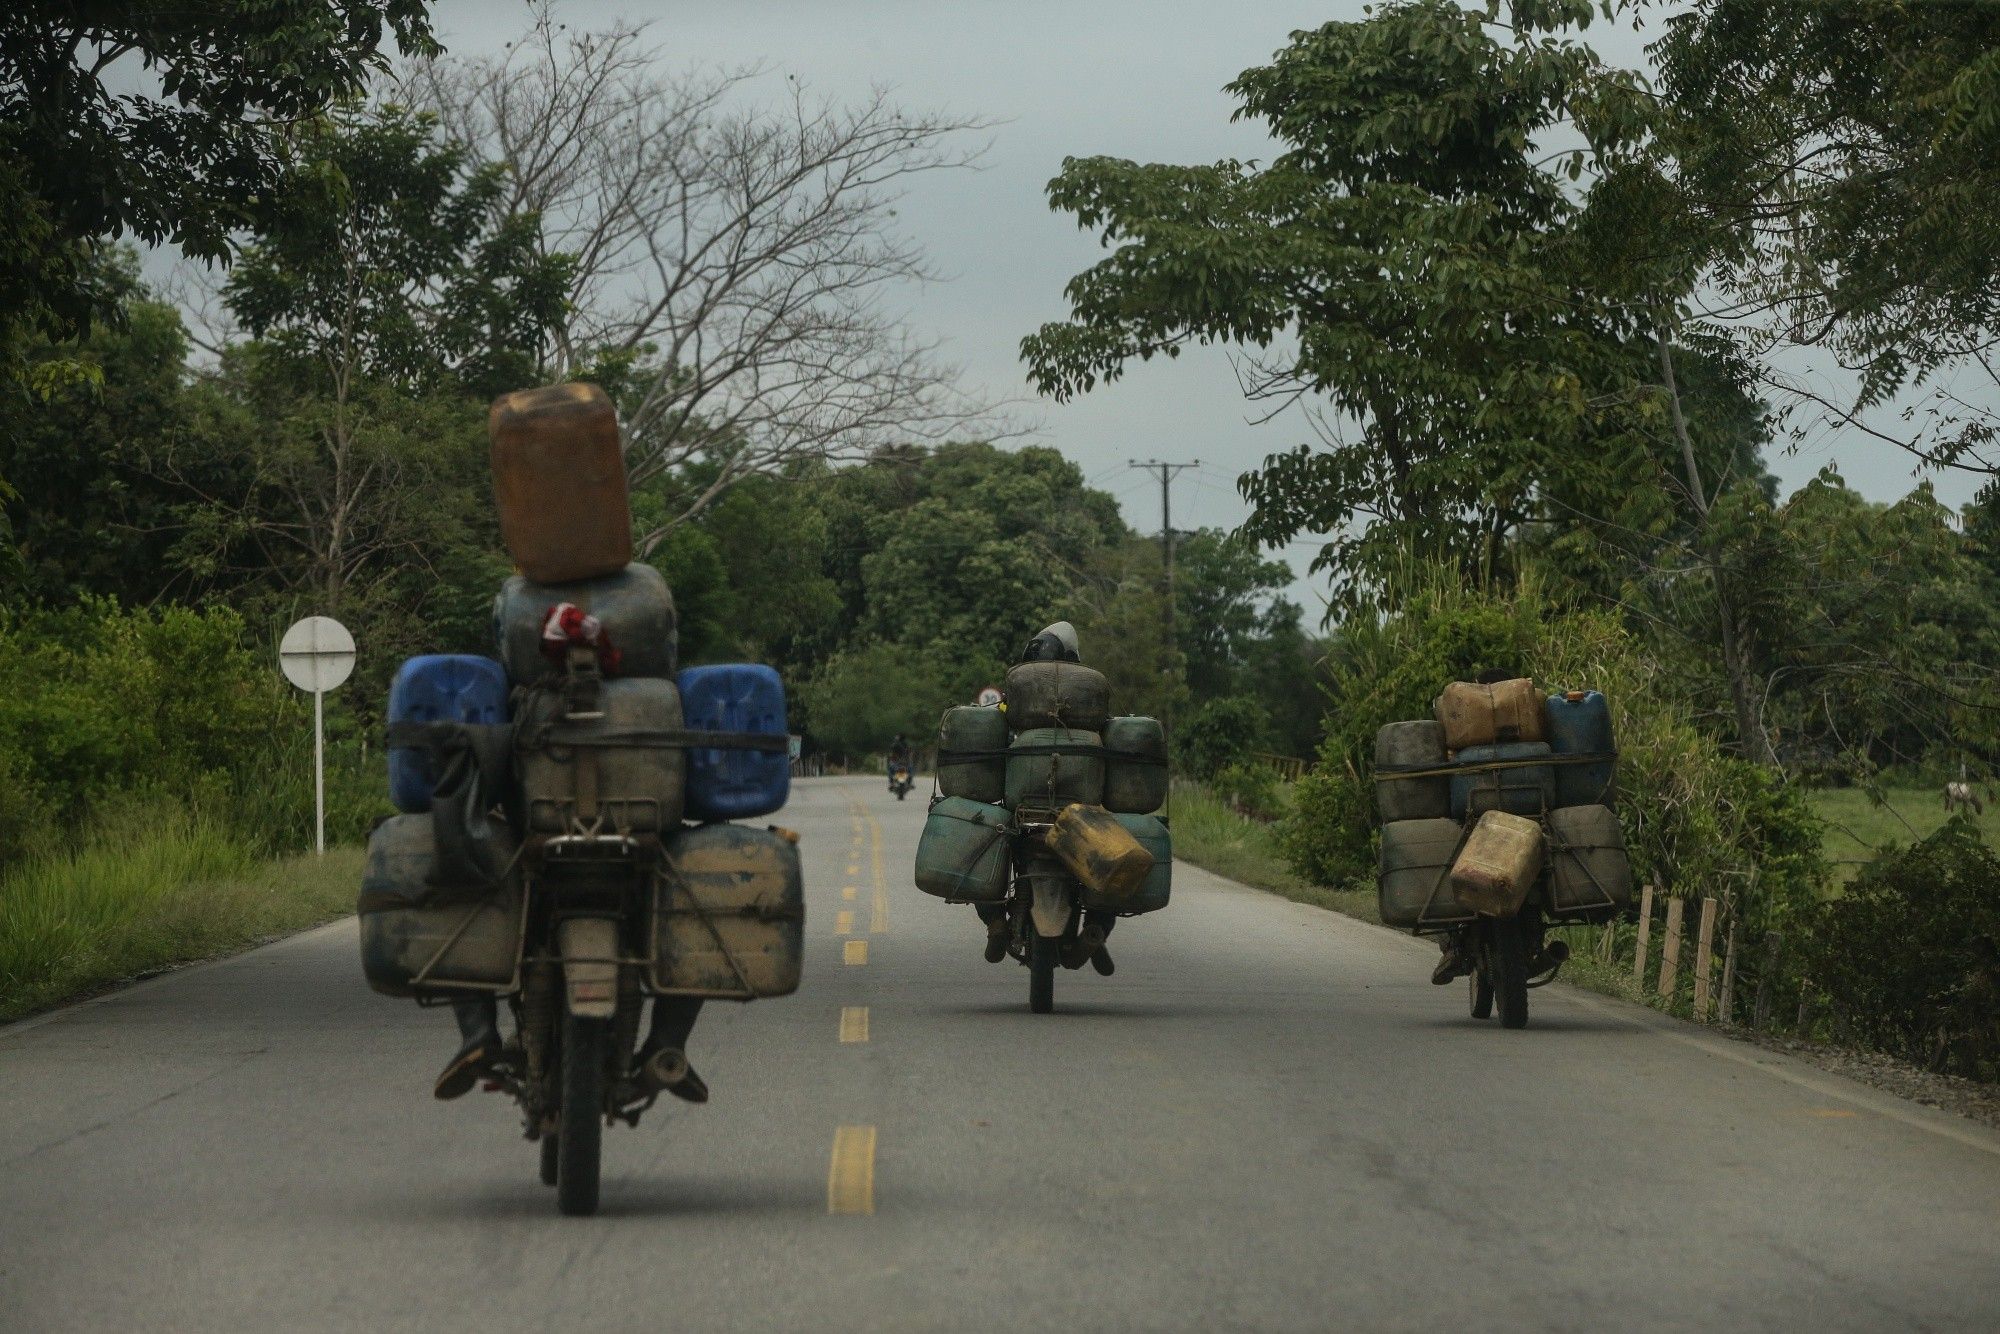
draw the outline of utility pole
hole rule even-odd
[[[1163,613],[1168,682],[1167,707],[1169,717],[1164,720],[1170,736],[1172,732],[1173,665],[1177,647],[1176,607],[1177,595],[1174,574],[1175,539],[1171,519],[1170,497],[1172,480],[1179,472],[1201,466],[1199,459],[1184,463],[1171,463],[1155,460],[1128,460],[1129,466],[1157,473],[1161,489],[1163,562]]]

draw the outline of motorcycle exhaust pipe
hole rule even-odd
[[[1572,956],[1567,943],[1561,940],[1554,940],[1546,943],[1528,971],[1531,977],[1546,973],[1552,973],[1559,968]]]
[[[650,1091],[661,1091],[680,1082],[687,1076],[690,1066],[684,1050],[676,1048],[663,1048],[650,1055],[641,1070],[641,1080]]]

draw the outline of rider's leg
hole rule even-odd
[[[497,1000],[487,992],[452,1001],[452,1008],[462,1036],[461,1047],[439,1076],[434,1087],[434,1096],[441,1100],[454,1099],[469,1091],[482,1073],[488,1070],[499,1055],[502,1045],[497,1023]]]
[[[985,959],[989,962],[999,962],[1006,956],[1008,940],[1010,930],[1007,905],[1003,903],[975,904],[976,911],[986,927],[988,935],[985,950]]]
[[[707,1102],[709,1089],[690,1065],[686,1063],[685,1048],[704,1001],[698,997],[663,996],[655,999],[649,1033],[641,1048],[639,1056],[641,1082],[691,1102]],[[654,1060],[663,1053],[673,1053],[663,1061]]]
[[[1098,942],[1090,956],[1091,965],[1102,975],[1109,976],[1115,971],[1115,965],[1103,943],[1115,927],[1116,914],[1108,911],[1089,911],[1084,914],[1084,928],[1086,933],[1094,933]]]

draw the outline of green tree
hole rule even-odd
[[[268,210],[223,291],[230,308],[256,338],[227,351],[216,383],[237,413],[203,449],[232,449],[245,481],[231,492],[202,491],[190,478],[188,450],[162,451],[156,468],[188,487],[192,498],[177,555],[185,567],[215,580],[255,581],[295,605],[301,598],[324,612],[389,617],[392,644],[420,635],[423,607],[438,590],[441,554],[465,544],[495,550],[481,427],[487,396],[531,378],[541,343],[561,307],[566,261],[543,255],[527,220],[500,207],[501,168],[474,162],[427,118],[392,108],[342,112],[301,136],[346,188],[336,200],[302,194]],[[453,567],[472,579],[491,565],[457,560]]]
[[[52,393],[46,401],[24,395],[0,393],[0,476],[16,478],[17,494],[3,503],[19,547],[18,584],[0,574],[0,588],[13,588],[29,600],[59,606],[87,594],[109,595],[128,605],[145,605],[167,594],[197,595],[202,588],[177,583],[170,556],[182,492],[148,473],[144,460],[168,443],[199,437],[209,413],[205,394],[188,385],[186,337],[177,310],[153,299],[137,279],[137,257],[127,248],[106,247],[90,257],[91,282],[109,293],[117,315],[81,338],[60,343],[40,333],[28,338],[23,354],[32,368],[63,359],[87,368],[89,376]],[[203,489],[222,490],[230,478],[230,463],[207,450],[188,464]]]
[[[1634,381],[1633,314],[1596,292],[1570,230],[1579,209],[1569,180],[1628,151],[1645,133],[1647,104],[1633,77],[1606,69],[1587,48],[1544,31],[1590,17],[1587,3],[1512,3],[1510,25],[1447,0],[1414,0],[1294,36],[1269,65],[1245,71],[1231,86],[1243,117],[1263,120],[1283,149],[1268,165],[1230,161],[1187,167],[1072,157],[1048,188],[1052,205],[1099,234],[1114,253],[1069,283],[1070,320],[1045,326],[1021,344],[1034,384],[1061,399],[1117,377],[1128,363],[1215,341],[1253,349],[1252,397],[1279,406],[1302,399],[1326,406],[1322,446],[1277,455],[1240,484],[1257,509],[1245,531],[1266,543],[1313,531],[1334,534],[1318,560],[1350,602],[1365,601],[1410,550],[1456,560],[1480,578],[1499,573],[1505,541],[1555,477],[1577,489],[1622,423],[1602,402]],[[1550,153],[1542,140],[1581,136],[1583,149]]]
[[[848,758],[885,751],[899,732],[918,746],[933,734],[942,709],[959,700],[946,685],[934,663],[893,643],[868,643],[846,650],[827,661],[805,688],[803,702],[806,725],[820,748]]]
[[[1761,628],[1754,646],[1757,672],[1767,683],[1760,725],[1777,734],[1791,763],[1860,774],[1970,747],[1991,756],[1996,733],[1991,717],[2000,700],[1992,664],[2000,623],[1967,544],[1927,484],[1889,505],[1870,503],[1829,469],[1776,506],[1753,492],[1735,492],[1716,513],[1725,529],[1729,584],[1739,591],[1741,615]]]
[[[1911,4],[1888,0],[1816,5],[1774,0],[1704,0],[1670,16],[1651,52],[1660,72],[1665,138],[1678,197],[1653,201],[1722,285],[1748,309],[1769,309],[1777,315],[1767,340],[1827,344],[1860,373],[1860,390],[1852,403],[1833,402],[1792,386],[1846,422],[1950,366],[1985,389],[1945,383],[1905,444],[1932,463],[1995,471],[1994,365],[1987,353],[2000,331],[2000,171],[1992,146],[2000,130],[2000,8],[1978,1]]]
[[[406,55],[435,54],[425,0],[224,0],[181,6],[119,0],[80,5],[60,0],[17,0],[0,12],[0,183],[8,202],[0,240],[0,309],[73,334],[106,308],[89,277],[86,243],[127,234],[153,245],[172,243],[196,257],[221,261],[233,251],[232,234],[254,224],[261,205],[288,192],[299,164],[291,133],[388,66],[387,39]],[[159,92],[134,92],[120,85],[121,76],[145,70]]]
[[[995,680],[1031,633],[1053,618],[1100,548],[1126,535],[1112,498],[1084,487],[1081,471],[1054,450],[1038,447],[1007,451],[983,444],[964,444],[921,454],[913,478],[859,476],[852,482],[873,495],[903,493],[905,504],[883,508],[857,525],[867,549],[858,562],[859,634],[916,650],[938,664],[957,695]],[[886,470],[901,470],[903,454],[879,465]]]
[[[1252,645],[1299,616],[1295,605],[1274,595],[1292,581],[1291,569],[1282,562],[1264,558],[1251,543],[1212,528],[1181,536],[1176,542],[1176,589],[1180,628],[1176,637],[1187,659],[1187,684],[1197,698],[1218,695],[1230,691]]]

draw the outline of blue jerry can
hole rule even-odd
[[[1611,805],[1615,800],[1615,743],[1607,698],[1596,690],[1551,695],[1547,702],[1549,739],[1554,755],[1590,755],[1606,757],[1599,763],[1558,765],[1555,771],[1556,807]]]
[[[769,814],[783,807],[789,796],[790,759],[787,750],[701,749],[688,750],[685,807],[687,817],[700,821],[743,819]],[[761,664],[722,664],[686,668],[677,675],[687,730],[741,732],[782,737],[787,735],[786,703],[782,683],[775,669]]]
[[[456,722],[497,725],[507,723],[508,687],[505,671],[496,660],[473,655],[422,655],[407,660],[395,675],[390,688],[387,716],[388,723]],[[405,814],[429,811],[436,780],[429,751],[415,747],[389,747],[388,760],[390,799]]]

